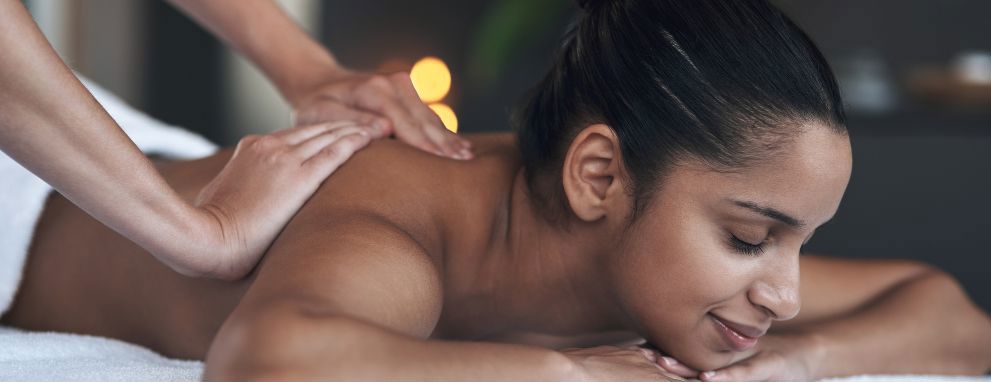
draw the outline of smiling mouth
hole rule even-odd
[[[763,335],[763,331],[756,329],[747,329],[749,335],[743,334],[733,328],[740,325],[732,323],[728,323],[722,319],[715,315],[710,313],[709,315],[715,325],[717,331],[723,339],[726,344],[734,351],[744,351],[752,348],[757,344],[759,337]]]

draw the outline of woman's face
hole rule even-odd
[[[762,164],[733,173],[717,172],[699,163],[686,163],[672,168],[648,209],[624,236],[622,248],[610,262],[609,277],[627,316],[643,335],[664,352],[694,368],[702,370],[716,369],[746,357],[755,344],[755,340],[736,336],[722,324],[754,337],[766,331],[773,321],[792,319],[799,312],[799,251],[816,229],[835,214],[849,179],[852,161],[849,139],[826,128],[810,127],[785,146],[782,151]]]

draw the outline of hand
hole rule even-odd
[[[445,128],[438,116],[419,99],[408,73],[400,72],[389,75],[366,74],[341,69],[335,70],[304,90],[286,96],[293,108],[296,125],[341,120],[351,120],[367,126],[371,126],[384,135],[395,135],[398,139],[423,150],[439,155],[461,160],[472,159],[471,144]]]
[[[246,136],[240,141],[228,163],[212,181],[204,187],[194,203],[198,211],[207,223],[201,231],[207,238],[205,248],[185,252],[201,255],[197,258],[186,258],[165,262],[183,274],[232,280],[241,278],[249,272],[290,219],[318,188],[320,184],[355,152],[368,144],[371,138],[366,127],[349,121],[292,128],[261,136]],[[223,238],[221,243],[216,243],[216,238]]]
[[[752,355],[747,358],[719,370],[702,372],[689,368],[672,358],[662,355],[658,360],[657,364],[670,373],[685,377],[696,377],[705,382],[744,381],[811,381],[814,375],[814,369],[818,363],[821,352],[813,336],[796,335],[768,335],[760,339],[757,346]]]
[[[681,381],[685,380],[671,375],[657,365],[657,353],[652,350],[633,346],[629,347],[599,346],[599,347],[575,349],[567,349],[560,351],[575,364],[578,374],[575,380],[580,382],[643,381]]]

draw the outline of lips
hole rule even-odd
[[[754,338],[758,338],[766,334],[767,329],[758,329],[758,328],[741,324],[731,321],[725,319],[714,314],[711,315],[731,329],[736,332],[746,337]]]
[[[715,323],[717,329],[720,333],[727,344],[736,351],[741,351],[749,349],[755,346],[759,338],[765,334],[767,329],[761,329],[729,321],[710,313],[710,315]]]

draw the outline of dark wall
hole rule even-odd
[[[910,258],[929,262],[959,277],[973,298],[987,311],[991,311],[991,250],[983,243],[991,228],[991,104],[969,111],[951,110],[922,102],[908,90],[907,81],[912,71],[921,67],[945,65],[963,51],[991,51],[991,23],[986,22],[986,15],[991,14],[991,2],[979,0],[924,1],[882,0],[781,0],[776,2],[815,40],[834,67],[859,50],[869,49],[882,59],[887,68],[897,101],[891,111],[869,114],[851,110],[849,127],[854,149],[854,169],[850,185],[836,217],[819,231],[808,247],[810,251],[851,257]]]
[[[222,144],[233,144],[239,137],[232,137],[225,125],[223,95],[223,47],[220,42],[190,19],[163,1],[150,1],[145,4],[146,35],[145,54],[143,110],[152,116],[165,122],[183,127],[203,135],[212,141]]]
[[[991,228],[991,137],[915,136],[868,136],[855,134],[851,137],[854,151],[854,171],[847,191],[835,218],[819,229],[806,248],[810,252],[847,257],[906,258],[922,260],[946,270],[959,278],[973,298],[987,311],[991,311],[991,252],[986,242]]]
[[[445,100],[458,114],[460,132],[507,131],[510,110],[524,92],[540,78],[549,66],[552,53],[574,10],[570,0],[542,0],[549,8],[534,6],[530,0],[487,0],[465,1],[450,0],[417,2],[398,0],[337,0],[324,3],[323,41],[345,65],[364,70],[376,70],[389,61],[411,64],[417,59],[428,55],[440,57],[449,65],[452,73],[452,91]],[[495,81],[480,81],[473,71],[472,61],[481,47],[476,45],[483,40],[488,27],[499,22],[492,21],[515,10],[523,13],[540,11],[551,13],[541,17],[539,22],[522,26],[527,31],[510,42],[512,46]]]

